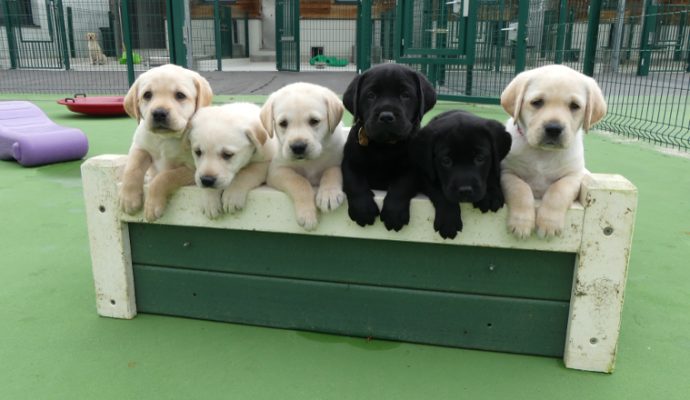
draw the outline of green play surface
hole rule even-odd
[[[639,188],[639,201],[616,369],[612,375],[566,370],[560,359],[390,342],[142,314],[131,320],[108,319],[96,315],[87,234],[78,161],[26,169],[13,162],[0,162],[0,284],[0,399],[417,399],[687,399],[690,395],[690,175],[690,158],[665,154],[645,144],[630,142],[623,137],[592,133],[586,137],[587,166],[593,172],[623,174]],[[59,96],[1,94],[0,100],[30,100],[42,108],[57,123],[82,129],[90,139],[90,155],[127,152],[136,122],[128,118],[92,118],[73,114],[54,102]],[[440,102],[430,114],[461,107],[486,117],[506,119],[501,107]],[[243,100],[261,103],[265,96],[217,96],[216,101]]]

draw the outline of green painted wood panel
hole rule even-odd
[[[569,301],[575,260],[575,254],[448,245],[331,237],[206,228],[196,228],[147,224],[129,224],[129,230],[133,263],[178,267],[182,268],[325,281],[467,293]]]
[[[137,307],[140,312],[189,317],[256,325],[333,333],[346,335],[507,352],[553,356],[562,356],[564,345],[568,312],[568,302],[522,299],[334,283],[191,270],[140,265],[134,266]]]

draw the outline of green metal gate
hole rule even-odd
[[[22,22],[27,16],[17,0],[3,0],[1,5],[5,16],[9,55],[12,68],[69,69],[70,65],[62,2],[61,0],[44,0],[46,25],[40,29],[22,30]]]
[[[276,53],[277,69],[283,71],[300,71],[299,12],[299,0],[277,0],[275,13],[276,23]]]

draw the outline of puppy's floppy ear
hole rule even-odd
[[[260,113],[260,119],[263,127],[267,133],[269,137],[273,137],[274,131],[273,111],[273,107],[274,95],[271,95],[266,101],[261,108]]]
[[[501,94],[500,99],[501,105],[508,114],[512,116],[515,123],[517,123],[519,116],[525,92],[529,84],[532,74],[528,70],[517,75],[508,85]]]
[[[496,179],[500,179],[500,164],[510,151],[512,143],[512,137],[506,130],[504,124],[494,120],[489,120],[488,125],[488,131],[491,143],[492,171]]]
[[[324,89],[324,99],[326,103],[327,108],[327,112],[328,124],[329,132],[333,133],[337,126],[340,122],[344,111],[344,107],[342,101],[338,98],[336,94],[329,89]]]
[[[436,172],[434,164],[434,159],[433,155],[434,151],[434,145],[438,134],[427,126],[419,131],[409,142],[408,148],[410,156],[413,161],[430,181],[434,182],[436,179]]]
[[[263,125],[259,123],[255,123],[250,126],[250,128],[245,131],[247,138],[251,141],[255,148],[258,154],[263,155],[263,146],[268,139],[268,132],[264,129]]]
[[[139,122],[141,118],[138,105],[138,90],[139,82],[137,79],[132,85],[126,95],[124,99],[124,107],[127,114],[131,117],[135,119]]]
[[[607,105],[601,90],[599,86],[595,80],[589,77],[586,78],[587,85],[588,97],[585,112],[583,128],[586,132],[606,115],[607,109]]]
[[[414,71],[416,81],[417,81],[417,92],[418,99],[420,106],[418,114],[418,122],[421,123],[422,118],[424,114],[430,110],[435,105],[437,100],[437,96],[434,88],[426,77],[421,72]]]
[[[197,92],[196,106],[196,110],[200,109],[199,108],[207,106],[211,104],[213,95],[212,89],[208,81],[202,76],[196,72],[192,72],[194,82]]]
[[[359,119],[359,114],[358,105],[361,85],[364,80],[364,75],[367,73],[363,73],[363,74],[355,76],[353,80],[349,84],[343,96],[343,103],[345,108],[352,114],[353,118],[353,123],[356,123]]]

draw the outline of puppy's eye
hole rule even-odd
[[[481,155],[477,155],[474,159],[474,162],[477,164],[483,164],[485,162],[486,158],[485,156],[480,154]]]
[[[230,152],[224,151],[221,154],[221,158],[224,160],[228,161],[229,160],[233,157],[234,154]]]
[[[574,112],[575,111],[579,110],[581,108],[580,105],[574,102],[571,102],[569,106],[570,110]]]
[[[287,120],[283,120],[279,122],[279,126],[283,128],[287,128],[288,124]]]
[[[410,93],[406,91],[400,93],[400,98],[404,100],[406,100],[410,98]]]
[[[309,121],[309,125],[313,127],[317,126],[320,122],[321,121],[315,118],[311,118]]]
[[[178,92],[175,93],[175,98],[178,100],[183,100],[187,98],[187,96],[183,93],[178,91]]]
[[[446,168],[448,168],[452,167],[453,163],[453,162],[451,158],[447,156],[446,156],[441,159],[441,165]]]
[[[543,106],[544,102],[542,99],[538,99],[531,101],[531,105],[536,108],[539,108]]]
[[[149,100],[151,99],[153,95],[151,91],[147,91],[142,95],[143,99],[148,101]]]
[[[367,98],[371,100],[374,100],[376,98],[376,94],[373,92],[368,92],[366,95]]]
[[[202,155],[202,151],[200,149],[196,149],[195,148],[194,153],[197,157],[200,157]]]

